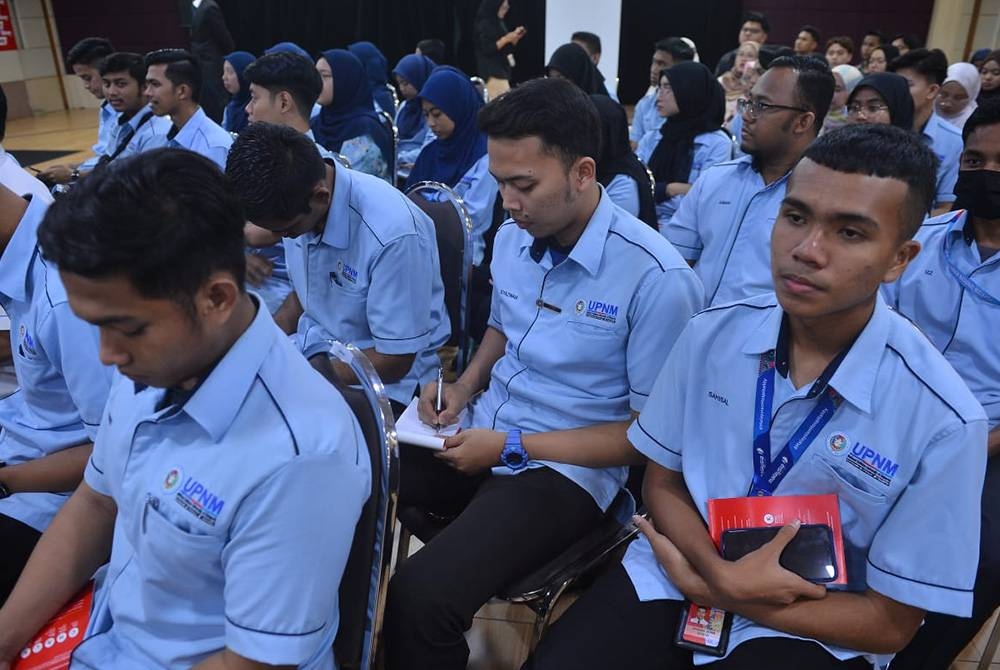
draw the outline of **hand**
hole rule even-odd
[[[436,411],[437,382],[433,381],[423,386],[418,406],[418,416],[425,424],[433,426],[448,426],[457,422],[459,414],[468,403],[472,395],[462,382],[445,384],[442,397],[443,410],[439,415]]]
[[[712,607],[724,607],[720,604],[718,595],[714,593],[709,584],[671,541],[656,530],[651,522],[639,515],[635,515],[632,520],[650,543],[658,562],[667,573],[671,581],[691,602]]]
[[[250,222],[246,222],[244,226],[244,237],[248,246],[259,248],[272,246],[281,242],[281,236],[266,229],[258,226]]]
[[[503,450],[506,437],[504,432],[481,429],[472,429],[467,431],[463,431],[445,440],[445,450],[441,452],[436,452],[435,456],[445,461],[455,469],[467,475],[475,475],[499,464],[500,455]]]
[[[271,276],[273,269],[272,263],[266,259],[252,253],[245,254],[246,260],[246,278],[249,283],[254,286],[259,287]]]
[[[36,177],[45,182],[54,183],[68,183],[72,177],[72,168],[67,165],[55,165],[40,171]]]

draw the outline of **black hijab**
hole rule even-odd
[[[891,124],[904,130],[911,131],[913,127],[914,115],[914,105],[907,80],[899,74],[888,72],[883,72],[866,75],[858,82],[848,99],[848,106],[851,104],[861,89],[867,87],[877,92],[889,108]]]
[[[639,205],[638,218],[655,229],[658,229],[657,218],[649,179],[646,169],[632,150],[629,144],[627,115],[622,106],[604,95],[595,94],[590,96],[596,107],[601,121],[602,136],[601,153],[597,160],[597,179],[606,188],[617,175],[622,174],[633,178],[638,185]]]
[[[603,77],[591,60],[589,54],[578,44],[572,42],[563,45],[556,49],[546,66],[546,70],[555,69],[565,78],[571,81],[588,94],[595,94],[608,95]]]
[[[649,159],[649,166],[657,183],[688,182],[693,160],[694,140],[697,135],[721,129],[725,110],[725,92],[709,68],[700,63],[689,61],[679,63],[663,71],[661,77],[666,77],[673,91],[679,111],[660,127],[661,138]]]

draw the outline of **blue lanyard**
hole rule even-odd
[[[761,356],[761,371],[757,380],[755,407],[753,449],[754,473],[748,496],[770,496],[794,465],[802,454],[832,418],[841,401],[840,395],[827,384],[846,353],[846,350],[837,357],[815,383],[808,396],[812,397],[823,391],[814,408],[794,432],[776,458],[771,459],[771,448],[770,431],[776,373],[773,351]]]
[[[957,266],[953,260],[948,236],[945,236],[943,244],[943,253],[949,273],[967,290],[972,293],[978,298],[994,306],[1000,306],[1000,300],[992,295],[968,275],[962,272]]]

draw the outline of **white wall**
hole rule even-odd
[[[617,88],[621,14],[621,0],[546,0],[545,55],[546,63],[557,47],[570,41],[571,33],[582,30],[592,32],[600,36],[602,44],[602,54],[599,69],[605,77],[607,88],[614,93]]]
[[[936,0],[934,8],[928,38],[928,46],[942,49],[948,56],[950,63],[961,59],[972,16],[973,0]],[[996,48],[1000,39],[1000,0],[983,0],[975,30],[972,46],[973,51],[980,48]]]

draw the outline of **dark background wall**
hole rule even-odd
[[[88,0],[84,3],[77,0],[52,0],[54,18],[64,55],[80,39],[90,36],[101,36],[109,38],[118,50],[142,53],[155,49],[189,44],[189,34],[179,23],[176,0]]]

